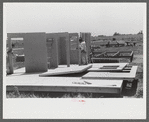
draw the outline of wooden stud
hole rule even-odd
[[[112,56],[115,56],[119,55],[120,52],[119,51]]]

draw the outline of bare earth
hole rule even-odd
[[[101,47],[100,51],[104,51],[102,52],[107,51],[134,51],[134,56],[133,61],[129,64],[133,65],[137,65],[138,67],[136,78],[136,79],[140,79],[139,80],[137,88],[137,91],[135,95],[130,97],[137,97],[142,98],[143,96],[143,42],[141,42],[139,43],[135,46],[131,46],[117,47],[111,47],[109,48]],[[125,96],[123,97],[127,97],[129,96]]]

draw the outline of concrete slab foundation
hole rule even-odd
[[[19,91],[32,91],[57,92],[75,92],[94,93],[102,93],[117,94],[121,94],[123,80],[88,80],[80,79],[80,77],[69,77],[71,76],[63,77],[43,77],[39,77],[39,73],[29,74],[31,73],[24,73],[22,72],[26,69],[22,68],[21,69],[15,70],[13,74],[6,77],[6,90],[9,91],[13,91],[15,86],[16,87],[17,87]],[[60,68],[62,68],[61,66]]]

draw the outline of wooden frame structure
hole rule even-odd
[[[93,64],[95,61],[106,60],[106,59],[113,60],[118,60],[118,61],[123,58],[128,59],[129,59],[130,62],[132,62],[134,53],[133,51],[122,51],[112,52],[108,52],[104,51],[106,52],[93,51],[92,54],[91,59]]]

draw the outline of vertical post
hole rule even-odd
[[[79,37],[77,37],[77,44],[78,48],[77,46],[78,50],[78,64],[81,65],[81,53],[80,46]]]
[[[89,61],[89,42],[88,33],[83,34],[85,35],[86,46],[87,50],[87,61]]]
[[[7,39],[8,47],[8,51],[9,49],[8,56],[8,65],[7,63],[8,66],[9,74],[13,74],[13,59],[12,48],[12,44],[11,39],[8,35],[8,41]]]
[[[75,64],[79,64],[79,42],[78,33],[69,33],[69,40],[70,54],[70,63]],[[72,40],[71,39],[73,39],[73,43]],[[75,44],[75,48],[74,46]]]
[[[90,43],[91,38],[91,33],[86,33],[85,36],[86,41],[87,53],[88,59],[89,59],[90,56],[91,50],[90,48],[91,42]],[[89,60],[87,60],[89,61],[91,60]],[[90,63],[91,62],[89,62],[89,63]]]
[[[67,34],[66,39],[66,53],[67,63],[67,67],[70,67],[70,47],[69,34]]]
[[[58,66],[58,38],[55,36],[57,35],[55,35],[52,45],[51,56],[50,62],[51,60],[50,65],[50,67],[55,68],[59,67]]]
[[[58,55],[59,57],[58,52],[58,37],[56,35],[55,40],[55,54],[56,58],[55,56],[56,61],[55,64],[56,62],[55,67],[57,68],[59,63],[59,59]],[[53,56],[54,56],[54,55],[53,54]]]

